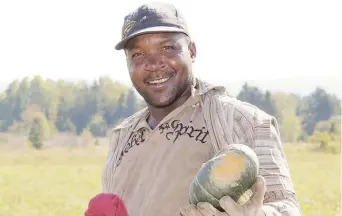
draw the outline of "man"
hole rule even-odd
[[[275,119],[256,107],[229,97],[223,87],[212,85],[195,78],[192,69],[192,64],[196,56],[196,47],[190,36],[184,19],[179,11],[171,5],[162,3],[151,3],[143,5],[125,17],[122,33],[122,40],[116,45],[116,49],[125,51],[128,69],[133,85],[146,102],[147,107],[128,118],[113,130],[108,158],[103,172],[103,192],[117,194],[124,202],[130,216],[200,216],[225,215],[236,216],[287,215],[296,216],[301,215],[299,205],[297,201],[288,166],[280,141],[278,127]],[[253,187],[253,197],[246,205],[240,206],[228,197],[222,197],[220,203],[225,212],[220,212],[207,203],[200,203],[196,206],[189,204],[189,186],[202,164],[212,158],[217,151],[233,143],[243,143],[255,151],[260,162],[260,177]]]

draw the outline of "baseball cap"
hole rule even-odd
[[[152,3],[147,3],[140,6],[134,11],[125,16],[123,26],[122,28],[121,41],[116,44],[115,49],[118,50],[124,49],[128,41],[136,36],[148,33],[165,32],[180,32],[185,34],[189,36],[187,25],[184,18],[178,9],[171,4],[167,3],[151,2]]]

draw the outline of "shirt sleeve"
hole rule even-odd
[[[104,167],[102,173],[102,192],[105,193],[112,193],[112,185],[114,184],[112,181],[115,171],[116,148],[118,145],[119,136],[119,132],[115,131],[113,131],[110,140],[108,154],[106,159]]]
[[[266,216],[302,216],[300,206],[295,194],[294,186],[290,174],[290,172],[284,151],[282,147],[279,130],[276,119],[273,117],[269,116],[261,111],[261,114],[266,118],[261,118],[255,117],[254,132],[254,149],[258,157],[260,165],[260,172],[259,174],[265,178],[267,190],[264,199],[264,206],[261,208]]]

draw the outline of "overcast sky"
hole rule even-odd
[[[262,80],[282,78],[293,78],[299,76],[326,76],[341,73],[342,45],[341,38],[342,6],[341,1],[303,1],[299,0],[275,1],[219,1],[215,0],[207,1],[199,1],[173,0],[172,3],[182,12],[186,19],[193,39],[197,44],[198,55],[195,65],[195,72],[199,77],[204,78],[212,82],[222,83],[238,81],[249,79]],[[2,83],[21,78],[38,74],[45,78],[60,79],[80,79],[91,80],[103,75],[108,75],[115,79],[130,83],[123,52],[114,50],[114,45],[120,38],[122,22],[125,15],[146,1],[139,0],[115,1],[100,0],[96,1],[82,0],[61,0],[57,1],[41,0],[2,0],[0,4],[0,74]]]

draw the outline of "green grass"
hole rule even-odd
[[[101,190],[101,173],[106,154],[106,147],[75,149],[71,150],[65,149],[47,149],[40,152],[31,150],[19,149],[18,150],[0,149],[0,216],[57,216],[61,215],[66,216],[82,216],[87,206],[89,199]],[[336,155],[318,152],[313,152],[303,148],[293,148],[287,145],[285,148],[297,194],[304,215],[317,216],[335,216],[340,215],[340,176],[341,172],[340,163],[340,155]]]
[[[294,148],[291,146],[286,146],[285,149],[296,191],[299,202],[304,215],[315,216],[340,216],[341,196],[341,167],[340,163],[341,161],[340,154],[325,153],[314,151],[310,151],[305,148]]]
[[[105,156],[105,151],[100,152],[95,149],[77,150],[69,152],[59,149],[57,150],[46,150],[42,152],[33,152],[19,151],[11,154],[7,153],[0,153],[0,216],[15,216],[19,215],[26,216],[81,216],[87,207],[88,200],[101,190],[101,171]]]

